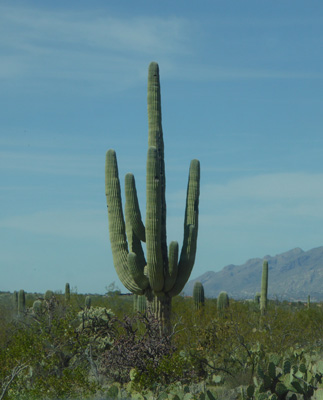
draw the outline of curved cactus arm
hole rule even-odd
[[[125,206],[125,214],[126,232],[129,249],[129,251],[135,253],[137,257],[137,262],[138,266],[140,265],[142,272],[146,264],[144,252],[142,247],[141,240],[145,240],[145,229],[141,217],[134,178],[132,174],[127,174],[125,178],[125,195],[126,199]]]
[[[114,265],[120,280],[128,290],[134,293],[141,292],[142,290],[135,282],[131,274],[127,264],[128,250],[128,245],[126,240],[125,225],[122,208],[121,193],[116,154],[114,150],[110,149],[106,154],[105,181],[106,194],[108,210],[109,232]]]
[[[148,151],[147,160],[146,192],[146,240],[147,262],[147,270],[151,289],[156,292],[163,290],[164,280],[163,261],[161,255],[161,210],[160,205],[161,201],[160,196],[160,190],[159,167],[157,151],[156,147],[149,147]]]
[[[161,96],[159,72],[159,65],[155,62],[151,62],[148,71],[148,87],[147,96],[148,118],[148,147],[156,147],[158,156],[159,168],[160,189],[161,227],[160,231],[161,233],[161,251],[163,262],[163,267],[166,272],[168,268],[167,239],[166,224],[166,198],[165,196],[166,184],[164,154],[164,146],[162,125]]]
[[[131,274],[133,279],[137,285],[140,289],[141,293],[138,292],[140,291],[136,291],[136,294],[143,294],[143,291],[149,286],[149,282],[148,278],[144,274],[144,270],[140,261],[135,253],[131,252],[129,252],[127,259],[127,263]]]
[[[191,162],[188,183],[186,205],[184,224],[184,235],[183,244],[178,267],[178,272],[176,281],[173,287],[169,292],[169,296],[174,296],[180,293],[183,289],[191,273],[195,260],[198,229],[198,216],[200,177],[200,164],[198,160],[192,160]]]
[[[194,264],[195,257],[194,253],[196,250],[196,231],[194,226],[192,225],[186,227],[186,233],[184,234],[185,238],[181,253],[179,262],[178,267],[177,278],[174,285],[168,293],[172,297],[176,296],[176,295],[180,294],[189,278]]]
[[[172,241],[169,246],[168,267],[168,271],[166,271],[165,278],[164,291],[167,292],[173,287],[176,281],[178,269],[178,257],[179,249],[178,242],[176,241]]]
[[[134,175],[128,172],[125,177],[125,213],[126,223],[127,225],[127,218],[135,234],[141,241],[145,242],[145,229],[144,225],[142,221],[137,194]],[[129,237],[128,240],[129,243]]]

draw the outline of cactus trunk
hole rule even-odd
[[[141,217],[134,178],[132,174],[126,174],[125,185],[126,202],[125,207],[125,221],[123,216],[121,192],[116,154],[111,148],[107,153],[106,160],[106,191],[109,225],[109,232],[114,265],[120,280],[129,291],[136,295],[145,295],[147,299],[147,306],[162,323],[164,332],[170,325],[171,299],[182,291],[191,273],[195,259],[198,230],[198,215],[200,172],[200,165],[198,160],[193,160],[190,166],[184,222],[184,233],[183,244],[180,256],[177,242],[171,242],[168,250],[166,231],[166,208],[165,191],[166,187],[163,136],[161,118],[161,96],[160,91],[159,68],[157,63],[153,62],[149,65],[148,76],[148,143],[146,185],[146,218],[144,226]],[[146,243],[146,260],[142,246],[142,242]]]

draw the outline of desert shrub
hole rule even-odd
[[[124,383],[130,380],[130,370],[134,368],[141,374],[146,372],[151,368],[156,368],[164,357],[173,355],[175,349],[171,341],[171,336],[162,336],[160,333],[160,323],[150,314],[145,315],[138,313],[134,317],[125,316],[123,319],[118,321],[120,328],[120,333],[110,349],[104,353],[102,360],[101,367],[103,374],[113,381]]]

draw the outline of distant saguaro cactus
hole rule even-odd
[[[221,291],[218,296],[217,301],[217,308],[220,313],[223,313],[229,306],[229,297],[226,291]]]
[[[161,118],[161,100],[160,91],[159,68],[157,63],[153,62],[149,65],[148,78],[148,146],[146,182],[146,220],[144,225],[141,218],[134,177],[131,173],[125,176],[125,222],[123,215],[121,193],[116,155],[115,151],[111,149],[106,153],[106,195],[107,199],[110,239],[114,265],[120,279],[124,286],[132,293],[146,296],[148,308],[152,311],[163,326],[163,330],[170,326],[171,299],[182,291],[191,273],[195,260],[198,226],[199,184],[200,180],[200,164],[198,160],[192,160],[189,173],[184,224],[184,236],[181,254],[178,261],[178,243],[173,241],[167,250],[164,148]],[[142,247],[141,242],[146,242],[146,259]]]
[[[86,296],[85,301],[85,307],[86,309],[90,309],[91,307],[91,305],[92,301],[90,296],[88,296],[90,295]]]
[[[18,314],[19,316],[23,316],[25,312],[25,292],[22,288],[18,293]]]
[[[68,283],[66,283],[65,288],[65,302],[67,305],[70,301],[70,284]]]
[[[260,306],[261,316],[265,315],[267,308],[267,303],[268,283],[268,262],[269,261],[265,260],[263,262],[262,274],[261,287]]]
[[[205,302],[204,292],[204,288],[201,282],[195,282],[193,290],[193,294],[194,306],[196,310],[198,310],[202,308],[204,306]]]
[[[19,292],[15,291],[13,293],[13,300],[12,298],[13,302],[14,312],[18,313],[18,293]]]
[[[54,296],[54,292],[52,290],[48,290],[45,293],[44,298],[48,303]]]
[[[35,300],[33,304],[33,313],[38,316],[40,316],[42,314],[42,310],[43,304],[41,300]]]

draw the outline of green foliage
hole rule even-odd
[[[171,341],[167,343],[158,334],[157,324],[154,333],[136,318],[140,316],[144,322],[145,314],[133,314],[133,297],[114,294],[110,296],[91,295],[92,307],[84,309],[85,295],[71,293],[70,305],[66,305],[64,295],[57,293],[48,300],[41,300],[42,295],[26,293],[26,304],[24,318],[17,318],[11,294],[0,295],[0,396],[12,376],[13,378],[3,398],[10,399],[30,399],[85,398],[95,393],[98,398],[106,398],[108,391],[113,396],[154,398],[153,396],[188,398],[207,398],[208,389],[216,399],[240,398],[245,399],[295,399],[320,398],[323,390],[323,344],[321,339],[323,328],[323,309],[320,304],[312,303],[310,309],[299,303],[291,304],[268,301],[266,319],[259,325],[260,310],[254,303],[230,300],[230,307],[222,314],[217,313],[217,300],[207,298],[202,312],[194,310],[194,299],[176,295],[173,302],[173,308]],[[131,328],[126,328],[125,315],[135,315]],[[116,381],[118,375],[123,377],[118,385]],[[118,311],[112,312],[110,304]]]

